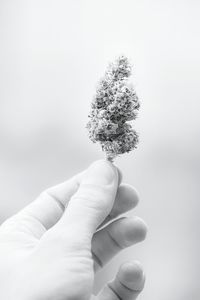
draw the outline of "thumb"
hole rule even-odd
[[[99,225],[100,225],[110,212],[114,203],[118,186],[118,177],[119,177],[117,169],[111,162],[105,160],[101,160],[95,162],[89,167],[84,176],[76,193],[72,197],[65,212],[60,220],[57,224],[59,226],[64,226],[65,230],[70,230],[70,227],[74,232],[76,228],[79,235],[83,232],[86,231],[87,234],[93,235]]]

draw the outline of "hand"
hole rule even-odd
[[[115,255],[123,249],[143,240],[146,234],[146,226],[140,218],[122,218],[114,219],[123,213],[133,208],[138,203],[138,197],[135,191],[131,186],[121,183],[121,174],[117,168],[107,161],[97,161],[86,170],[67,181],[44,192],[33,202],[18,213],[4,222],[0,228],[0,299],[13,300],[87,300],[91,299],[106,300],[115,300],[120,299],[124,300],[135,299],[144,286],[144,275],[140,264],[136,262],[128,262],[122,265],[115,279],[106,286],[97,297],[92,296],[92,291],[95,273],[100,269]]]

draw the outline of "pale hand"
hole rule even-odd
[[[75,176],[69,180],[45,191],[33,202],[18,213],[4,222],[0,228],[0,299],[13,300],[87,300],[91,299],[100,300],[125,300],[136,299],[144,285],[144,275],[139,262],[126,262],[121,266],[115,279],[104,287],[98,296],[92,295],[93,286],[95,273],[101,268],[121,250],[143,240],[146,234],[146,225],[141,219],[134,217],[114,219],[123,213],[133,208],[138,202],[138,195],[131,186],[121,183],[121,174],[117,168],[107,161],[96,161],[87,170]]]

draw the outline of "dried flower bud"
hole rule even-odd
[[[93,143],[98,142],[102,145],[102,150],[106,152],[107,159],[112,161],[116,156],[130,151],[137,147],[138,139],[138,135],[129,123],[127,122],[135,119],[140,105],[134,88],[128,81],[128,79],[131,74],[131,66],[128,60],[125,56],[121,56],[113,63],[109,64],[109,65],[104,76],[100,81],[97,88],[96,93],[92,101],[91,110],[89,117],[90,119],[87,125],[87,128],[89,132],[89,136]]]

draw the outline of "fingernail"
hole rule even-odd
[[[118,180],[118,173],[116,168],[109,162],[105,160],[100,160],[95,162],[94,162],[88,169],[83,180],[84,183],[89,184],[105,185],[109,185],[113,183],[114,180]]]

